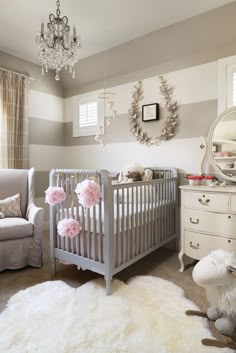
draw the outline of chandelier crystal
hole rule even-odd
[[[75,65],[79,59],[79,50],[81,46],[80,38],[76,34],[76,30],[74,26],[73,31],[73,35],[70,34],[70,27],[68,24],[68,17],[66,16],[60,17],[60,2],[61,1],[57,0],[56,5],[57,6],[56,15],[50,14],[49,17],[49,21],[47,24],[47,31],[44,31],[44,23],[41,24],[41,31],[37,35],[36,40],[39,50],[39,58],[41,62],[42,68],[42,76],[46,72],[51,69],[56,69],[56,74],[55,79],[60,81],[60,72],[62,68],[69,69],[70,73],[72,74],[72,78],[75,78]]]

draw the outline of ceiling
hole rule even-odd
[[[69,23],[71,26],[75,25],[81,37],[82,42],[81,59],[131,40],[151,32],[196,15],[227,4],[233,2],[232,0],[143,0],[61,0],[61,14],[69,16]],[[55,13],[56,5],[56,0],[0,0],[0,50],[4,51],[30,61],[38,63],[35,37],[37,32],[40,28],[41,21],[47,22],[49,13]]]

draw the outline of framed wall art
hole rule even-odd
[[[142,121],[145,122],[157,120],[159,120],[159,105],[158,103],[154,103],[152,104],[142,105]]]

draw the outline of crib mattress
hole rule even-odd
[[[113,222],[114,228],[114,234],[119,233],[123,230],[131,229],[134,227],[139,226],[165,216],[165,215],[169,217],[173,214],[176,203],[165,200],[163,200],[158,203],[153,204],[149,203],[143,204],[114,204],[114,217]],[[97,233],[104,234],[104,206],[101,202],[101,209],[98,205],[88,210],[83,215],[81,207],[76,208],[75,206],[73,209],[73,217],[80,221],[83,230],[87,232]],[[68,217],[72,215],[72,209],[71,208],[67,209],[64,209],[64,216]],[[62,218],[62,210],[59,211],[60,219]]]

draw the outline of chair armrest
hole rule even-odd
[[[43,227],[44,213],[44,209],[36,206],[35,204],[31,203],[28,208],[27,213],[27,217],[28,221],[34,225],[34,232],[33,237],[37,239],[41,240],[42,236]]]

